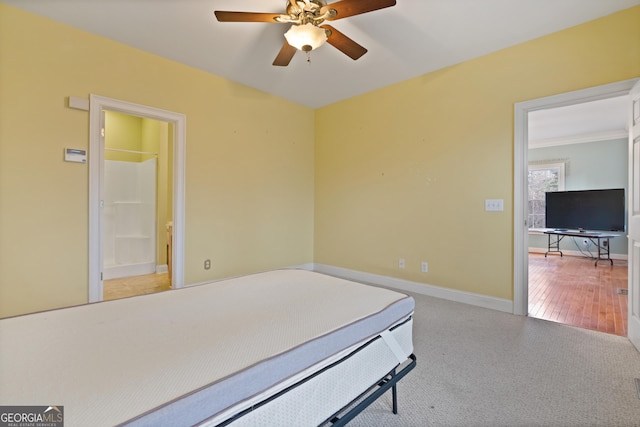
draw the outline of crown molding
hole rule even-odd
[[[626,139],[628,136],[628,131],[624,129],[617,130],[614,130],[601,132],[597,132],[578,135],[534,140],[529,140],[529,149],[543,148],[561,145],[566,145],[602,141],[607,141],[621,139]]]

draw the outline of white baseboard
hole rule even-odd
[[[161,274],[168,273],[168,265],[164,264],[166,265],[156,265],[156,274]]]
[[[317,272],[358,282],[377,285],[402,291],[410,292],[486,308],[509,313],[513,313],[513,301],[489,296],[435,286],[417,282],[353,270],[328,265],[313,263],[307,263],[282,268],[302,269]],[[227,278],[221,278],[213,280],[194,284],[185,285],[185,287],[197,286],[221,280],[229,279]]]
[[[156,267],[154,262],[150,262],[146,263],[129,264],[119,265],[120,264],[112,265],[105,265],[103,269],[103,280],[108,280],[118,278],[150,274],[155,272]]]
[[[321,273],[359,282],[369,283],[395,289],[463,303],[509,313],[513,313],[513,301],[489,296],[451,289],[385,276],[316,263],[312,265],[312,270]],[[309,264],[304,265],[308,267],[298,266],[302,268],[308,269]]]
[[[314,263],[307,263],[305,264],[301,264],[296,266],[288,267],[290,268],[301,269],[305,270],[314,271]]]
[[[585,257],[585,255],[579,251],[575,250],[566,250],[562,249],[563,256],[564,255],[580,257]],[[619,254],[611,253],[610,258],[614,260],[628,260],[628,254]],[[547,248],[529,247],[528,250],[529,253],[539,253],[544,254],[547,252]],[[597,258],[597,250],[595,255]],[[555,253],[551,255],[556,256]]]

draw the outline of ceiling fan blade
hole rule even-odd
[[[367,49],[357,43],[345,35],[329,25],[324,25],[320,27],[330,32],[329,36],[328,34],[327,42],[354,60],[358,59],[366,53]]]
[[[285,41],[280,51],[276,57],[273,63],[274,66],[287,66],[290,62],[296,52],[296,48],[290,45]]]
[[[327,18],[327,20],[336,20],[381,9],[393,6],[396,4],[396,0],[344,0],[329,4],[321,8],[322,13],[332,9],[336,11],[336,16]]]
[[[260,13],[252,12],[219,11],[215,11],[214,13],[216,17],[219,22],[266,22],[277,23],[276,18],[281,16],[281,14]]]

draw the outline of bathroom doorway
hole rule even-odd
[[[104,300],[158,292],[170,289],[169,266],[170,239],[168,234],[171,230],[172,176],[173,129],[171,123],[112,111],[105,111],[104,155],[103,242],[103,260]]]
[[[104,285],[106,280],[141,279],[163,275],[170,288],[181,288],[184,281],[184,166],[186,118],[181,114],[99,96],[90,95],[90,154],[89,159],[90,181],[89,214],[89,303],[105,299]],[[139,294],[150,293],[148,283]]]

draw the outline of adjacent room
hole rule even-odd
[[[630,426],[640,421],[640,99],[640,0],[443,1],[439,0],[192,0],[171,2],[84,0],[0,0],[0,415],[33,412],[66,425],[349,426]],[[560,193],[603,190],[624,194],[623,224],[561,223],[547,198]],[[572,124],[572,112],[598,106]],[[614,124],[597,124],[610,114]]]
[[[625,191],[628,180],[628,96],[610,98],[533,112],[529,116],[529,299],[529,315],[535,317],[627,337],[627,252]],[[576,230],[580,228],[586,232],[575,235],[544,234],[557,229]],[[579,198],[575,207],[570,204],[574,196]],[[547,206],[548,197],[552,197],[551,206]]]

